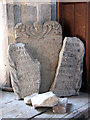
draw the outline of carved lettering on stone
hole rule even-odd
[[[76,37],[69,38],[71,37],[66,37],[64,40],[62,49],[59,56],[59,61],[56,73],[55,80],[51,88],[57,96],[66,96],[75,95],[79,94],[79,90],[81,86],[82,80],[83,64],[83,59],[85,51],[83,42],[78,38]]]
[[[45,92],[49,90],[54,80],[56,68],[58,63],[59,53],[61,49],[62,43],[62,30],[61,26],[58,22],[54,21],[48,21],[43,24],[39,23],[35,23],[32,25],[25,25],[21,23],[17,24],[15,28],[15,32],[16,40],[15,38],[16,43],[21,43],[19,42],[26,43],[26,45],[30,50],[30,51],[34,58],[39,60],[41,64],[41,82],[40,93]]]
[[[34,60],[31,54],[30,55],[30,50],[28,54],[28,50],[25,44],[19,43],[15,44],[10,44],[8,50],[8,58],[10,66],[10,70],[12,85],[13,88],[15,93],[17,94],[18,98],[19,99],[23,98],[27,96],[36,92],[38,93],[39,92],[40,82],[40,64],[35,58]]]

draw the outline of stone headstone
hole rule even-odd
[[[33,107],[37,108],[35,107],[52,107],[58,104],[59,100],[53,92],[45,92],[47,93],[37,94],[35,96],[31,97],[31,102],[33,106]]]
[[[55,80],[52,86],[51,90],[53,90],[56,95],[59,96],[68,96],[75,95],[79,94],[79,90],[81,86],[82,80],[83,64],[83,59],[85,51],[83,42],[78,38],[76,37],[66,37],[63,42],[63,46],[59,56],[59,61],[56,73]]]
[[[56,20],[56,2],[49,2],[51,1],[45,2],[30,2],[29,0],[29,2],[26,0],[23,2],[24,1],[16,2],[12,0],[13,1],[8,2],[8,0],[4,11],[6,10],[7,14],[6,16],[7,16],[8,33],[8,40],[9,44],[12,43],[14,43],[14,27],[16,24],[21,22],[26,24],[26,23],[30,24],[28,23],[33,23],[37,21],[42,22],[42,23],[46,21],[55,20]]]
[[[8,50],[8,58],[10,66],[10,70],[12,85],[14,91],[17,95],[19,100],[20,99],[21,99],[27,96],[36,92],[39,92],[40,82],[40,64],[35,58],[34,60],[31,54],[30,55],[30,50],[28,54],[28,50],[25,44],[19,43],[17,44],[10,44]]]
[[[48,21],[43,24],[39,23],[35,23],[32,25],[25,25],[21,23],[17,24],[15,28],[15,34],[16,40],[15,38],[16,43],[21,43],[19,42],[26,43],[26,45],[30,50],[31,53],[35,59],[38,59],[41,65],[41,82],[40,93],[45,92],[47,92],[50,88],[52,83],[53,83],[57,66],[58,63],[59,53],[61,49],[62,43],[62,30],[61,26],[58,22],[54,21]]]

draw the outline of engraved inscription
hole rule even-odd
[[[58,95],[56,96],[67,96],[79,94],[79,90],[81,86],[82,79],[83,65],[83,59],[85,51],[84,46],[84,44],[82,42],[79,38],[73,37],[72,38],[66,37],[64,40],[63,46],[61,51],[60,53],[58,67],[56,73],[55,80],[53,84],[51,89]]]
[[[11,76],[12,86],[14,90],[14,91],[18,97],[18,99],[24,98],[24,97],[34,93],[37,92],[37,93],[39,92],[40,82],[40,64],[37,60],[33,59],[32,55],[30,55],[30,50],[28,54],[27,49],[27,48],[25,44],[19,43],[15,44],[11,44],[9,47],[8,52],[8,58],[10,66],[10,70]]]
[[[39,60],[39,61],[41,65],[41,80],[40,93],[49,91],[50,88],[54,80],[55,75],[56,71],[57,63],[58,63],[59,53],[61,49],[62,45],[62,30],[61,26],[58,22],[54,21],[48,21],[44,23],[37,23],[37,22],[33,24],[25,25],[27,24],[18,23],[15,28],[15,34],[16,38],[15,39],[16,43],[25,43],[26,45],[29,49],[31,54],[32,54],[33,58]],[[28,52],[29,54],[29,51]],[[21,53],[20,54],[21,56]]]

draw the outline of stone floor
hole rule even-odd
[[[55,118],[55,120],[59,120],[61,118],[85,118],[89,117],[90,107],[89,99],[89,95],[85,93],[80,93],[80,95],[78,96],[74,96],[68,97],[68,102],[67,113],[63,114],[56,114],[52,113],[51,109],[49,108],[42,108],[34,109],[34,108],[30,106],[25,104],[23,100],[20,100],[18,101],[15,94],[12,92],[5,92],[0,91],[0,104],[1,102],[0,107],[0,119],[4,120],[6,118],[10,118],[6,120],[9,120],[13,118],[23,118],[20,120],[29,120],[33,119],[33,120],[37,118],[39,120],[41,118],[43,118],[43,120],[53,120],[51,119]]]

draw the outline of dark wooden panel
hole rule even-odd
[[[85,42],[86,40],[86,26],[87,18],[86,20],[87,16],[87,12],[86,7],[87,9],[87,4],[85,3],[75,3],[75,35]]]
[[[86,33],[87,31],[86,36],[86,49],[87,47],[86,52],[86,64],[87,72],[87,76],[86,76],[88,81],[89,87],[90,85],[90,2],[88,3],[87,4],[87,28]]]
[[[63,33],[64,37],[69,36],[74,36],[74,4],[63,4],[62,7],[62,21]]]
[[[86,47],[86,28],[87,18],[86,20],[87,16],[87,11],[86,7],[87,9],[87,4],[85,3],[75,3],[75,36],[79,37],[84,43],[85,45],[85,49]],[[86,53],[84,59],[83,64],[84,62],[83,70],[83,74],[82,79],[83,77],[83,83],[82,88],[84,85],[85,87],[87,83],[86,78]]]
[[[58,2],[57,3],[57,20],[61,25],[62,23],[62,3]]]
[[[86,52],[84,60],[84,67],[83,78],[83,82],[82,87],[83,85],[86,86],[88,82],[90,85],[90,50],[89,52],[90,46],[90,2],[85,3],[84,1],[84,3],[80,2],[81,3],[59,3],[59,5],[57,7],[59,6],[59,8],[57,12],[58,16],[59,16],[58,18],[58,22],[61,23],[63,30],[63,35],[64,37],[69,36],[76,36],[80,38],[85,44]]]
[[[57,21],[60,22],[59,20],[60,18],[60,12],[59,7],[59,3],[58,1],[56,5],[57,7]]]

